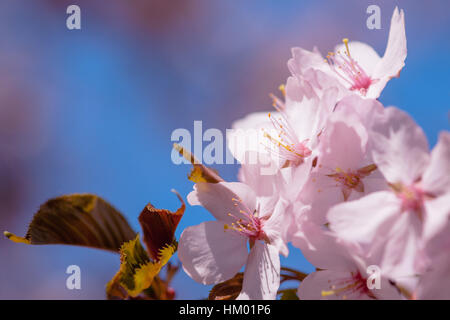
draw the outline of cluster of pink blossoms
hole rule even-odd
[[[197,183],[188,197],[189,204],[203,206],[217,219],[184,229],[179,242],[179,257],[187,274],[202,284],[216,284],[230,279],[245,266],[243,285],[238,299],[275,299],[280,283],[280,254],[288,256],[287,243],[292,243],[318,269],[303,280],[298,289],[299,299],[450,299],[450,133],[442,131],[437,144],[431,152],[423,131],[408,114],[394,107],[384,107],[377,99],[389,80],[399,75],[407,54],[403,11],[396,8],[393,13],[387,46],[382,58],[367,44],[346,40],[324,58],[317,50],[309,51],[294,47],[288,66],[291,73],[284,88],[285,101],[274,98],[275,112],[252,114],[234,123],[234,128],[259,128],[266,141],[266,148],[252,149],[247,145],[229,145],[230,150],[241,163],[239,182]],[[368,286],[369,266],[376,266],[380,272],[378,288]],[[246,156],[256,152],[259,162],[247,163],[237,151],[245,149]],[[276,166],[276,171],[269,175],[261,174],[261,168],[268,163]]]

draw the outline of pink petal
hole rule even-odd
[[[344,245],[337,242],[336,237],[327,230],[311,221],[307,215],[304,215],[297,218],[298,229],[292,240],[293,245],[301,250],[306,259],[315,266],[322,269],[329,269],[345,271],[354,266],[353,262],[346,253]]]
[[[389,188],[387,183],[380,171],[376,170],[376,171],[372,172],[370,176],[364,178],[364,185],[365,193],[366,195],[375,192],[379,191],[388,190]]]
[[[450,192],[435,199],[429,200],[425,202],[425,208],[426,212],[424,224],[424,238],[426,242],[431,239],[441,232],[446,228],[449,221],[450,215]],[[444,244],[443,242],[440,242],[440,246]],[[442,250],[446,250],[445,248],[441,248]]]
[[[323,58],[317,50],[310,51],[300,48],[293,48],[292,51],[293,58],[288,61],[288,67],[293,77],[288,78],[286,86],[287,109],[289,106],[290,102],[301,102],[304,98],[311,99],[315,97],[321,98],[323,93],[326,89],[334,87],[339,91],[339,99],[348,94],[348,91],[344,85],[339,81],[327,62]]]
[[[421,129],[408,114],[394,107],[385,108],[384,114],[375,113],[374,118],[372,132],[373,158],[379,169],[390,183],[396,183],[401,182],[408,186],[420,179],[429,162],[428,143],[424,133]]]
[[[305,99],[300,103],[297,102],[291,106],[288,106],[286,112],[290,119],[292,124],[295,124],[294,128],[299,141],[309,140],[310,149],[314,148],[317,142],[317,137],[323,129],[329,115],[332,113],[338,97],[338,93],[336,88],[329,88],[325,90],[321,99],[316,98],[310,99]]]
[[[350,271],[321,270],[310,274],[302,281],[298,289],[297,293],[301,301],[302,300],[323,300],[362,299],[366,299],[370,298],[366,295],[355,294],[351,295],[339,294],[325,294],[330,291],[333,290],[332,285],[333,283],[338,282],[342,279],[348,278],[352,277]]]
[[[248,258],[244,276],[243,284],[241,294],[236,298],[239,300],[275,300],[280,283],[280,262],[278,249],[272,245],[268,245],[261,241],[257,241],[252,249]]]
[[[297,166],[292,166],[280,169],[280,176],[277,188],[282,196],[289,201],[294,201],[298,199],[300,193],[304,187],[307,181],[310,174],[312,163],[312,157],[308,157],[303,163]]]
[[[351,189],[335,179],[332,175],[341,172],[351,172],[356,173],[361,168],[368,165],[366,151],[368,136],[366,129],[360,121],[358,116],[348,110],[342,108],[332,114],[326,126],[327,130],[322,134],[319,146],[319,162],[317,167],[313,171],[307,184],[301,194],[301,199],[306,203],[311,203],[315,221],[322,224],[326,223],[326,214],[329,208],[341,202],[348,200],[355,200],[365,195],[371,190],[381,190],[378,179],[372,183],[372,176],[375,176],[376,172],[372,172],[369,176],[362,178],[361,187]],[[379,173],[378,174],[379,178],[382,178]]]
[[[326,216],[328,211],[331,207],[344,201],[341,187],[337,185],[335,180],[325,175],[329,171],[321,170],[317,170],[311,174],[309,180],[302,191],[300,197],[301,201],[311,206],[311,210],[309,214],[311,220],[320,225],[322,225],[328,222]]]
[[[292,54],[292,58],[288,62],[288,67],[293,75],[299,75],[303,74],[306,70],[311,69],[321,69],[326,70],[328,67],[326,63],[324,63],[324,58],[317,52],[310,51],[300,48],[296,47],[291,50]]]
[[[348,241],[354,241],[364,245],[372,245],[375,239],[383,240],[391,225],[400,215],[401,205],[400,201],[393,193],[384,191],[374,193],[370,194],[358,200],[347,202],[337,205],[330,209],[327,216],[330,223],[330,228],[335,231],[338,237]]]
[[[338,167],[345,171],[350,170],[357,170],[362,166],[365,155],[365,151],[368,138],[367,131],[355,114],[347,114],[343,112],[336,112],[331,116],[327,126],[327,130],[321,138],[321,150],[320,165],[329,170],[334,170]]]
[[[380,289],[373,289],[372,292],[377,298],[377,299],[384,300],[405,300],[405,297],[402,296],[399,291],[397,287],[392,284],[391,280],[387,279],[386,277],[382,277],[381,280]]]
[[[350,278],[352,276],[351,272],[355,272],[355,270],[350,269],[346,271],[323,270],[311,273],[301,283],[298,290],[298,295],[301,300],[357,300],[380,299],[386,299],[390,300],[397,299],[402,299],[395,287],[391,285],[389,281],[385,278],[381,278],[380,289],[374,289],[370,290],[370,296],[365,292],[349,290],[335,294],[329,294],[333,290],[346,286],[344,285],[339,286],[339,281]],[[338,284],[335,289],[330,286]]]
[[[447,254],[443,254],[437,259],[435,259],[433,264],[430,270],[420,278],[419,286],[417,290],[416,295],[418,299],[429,300],[450,300],[450,256]]]
[[[190,205],[200,205],[206,208],[216,219],[225,223],[236,222],[237,219],[242,217],[240,210],[251,213],[256,209],[256,197],[254,191],[244,183],[232,182],[208,183],[201,182],[194,185],[194,190],[186,197]],[[230,212],[233,216],[229,216]],[[239,201],[232,200],[234,199]]]
[[[380,238],[384,237],[385,245],[378,248],[383,251],[380,265],[384,274],[395,280],[413,276],[417,273],[416,266],[416,259],[420,248],[421,242],[422,224],[415,212],[402,212],[395,221],[394,221],[385,229],[390,231],[384,236],[380,235]]]
[[[291,216],[286,213],[286,208],[289,204],[288,202],[282,199],[279,199],[276,204],[271,213],[267,221],[265,221],[263,229],[269,239],[271,244],[278,249],[279,252],[285,256],[287,256],[289,252],[288,248],[285,242],[286,238],[286,230],[291,222]]]
[[[450,195],[439,198],[431,202],[426,204],[427,211],[430,213],[434,212],[432,207],[440,207],[445,206],[447,210],[445,211],[441,209],[436,218],[433,213],[432,221],[425,221],[424,242],[424,249],[420,251],[417,261],[418,268],[421,268],[419,273],[423,273],[434,266],[437,260],[439,260],[441,256],[448,256],[448,250],[450,247],[450,221],[449,217],[450,213],[449,206]]]
[[[271,168],[269,163],[272,161],[268,155],[262,154],[257,155],[257,156],[261,162],[253,164],[243,164],[239,170],[238,177],[240,181],[248,185],[253,189],[257,196],[271,196],[274,194],[277,181],[276,173],[270,175],[264,173],[269,173]],[[251,154],[250,157],[254,157]],[[276,170],[278,173],[278,168]]]
[[[183,269],[192,279],[203,284],[215,284],[232,278],[242,267],[245,263],[248,255],[248,251],[246,243],[247,239],[232,231],[225,231],[222,223],[214,221],[208,221],[195,226],[189,227],[184,230],[180,237],[178,248],[178,256],[183,265]]]
[[[266,154],[270,154],[262,144],[262,143],[268,140],[264,136],[264,132],[262,129],[269,131],[273,126],[268,116],[269,112],[255,112],[257,113],[252,113],[243,118],[236,121],[232,124],[232,130],[227,132],[227,145],[230,152],[236,160],[243,164],[257,163],[258,158],[249,158],[248,152],[254,152],[257,156],[259,153]],[[273,111],[272,116],[278,117],[278,113]]]
[[[346,97],[339,101],[340,102],[336,105],[335,112],[339,112],[340,111],[349,114],[358,115],[359,119],[364,126],[369,127],[376,113],[380,114],[384,112],[384,106],[378,101],[374,99],[365,99],[358,95],[354,94]]]
[[[379,63],[381,59],[377,52],[370,46],[368,44],[356,41],[349,41],[348,44],[351,56],[366,73],[370,76],[373,72],[375,66]],[[345,55],[346,49],[345,44],[340,44],[335,48],[335,52],[340,52]]]
[[[305,96],[308,99],[310,99],[317,96],[316,90],[318,89],[314,86],[312,82],[307,80],[301,76],[291,76],[287,78],[286,87],[286,105],[292,105],[293,102],[301,102]]]
[[[428,192],[435,196],[450,192],[450,132],[441,132],[438,142],[431,154],[430,163],[423,176],[422,183],[422,187]]]
[[[399,11],[396,6],[391,20],[391,24],[387,46],[383,57],[376,67],[371,77],[379,80],[371,85],[368,92],[367,97],[372,98],[377,98],[387,83],[391,78],[399,76],[401,70],[405,64],[404,62],[407,54],[407,49],[405,29],[404,14],[403,10]]]

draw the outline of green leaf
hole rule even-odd
[[[19,237],[9,232],[4,232],[6,237],[15,242],[37,245],[52,244],[62,244],[83,246],[114,251],[116,253],[124,242],[134,239],[136,234],[131,228],[126,220],[121,213],[100,197],[90,194],[74,194],[72,195],[66,195],[51,199],[44,203],[32,219],[25,237]]]
[[[173,245],[168,245],[160,250],[160,254],[158,260],[154,262],[149,262],[144,265],[140,268],[136,270],[136,272],[134,276],[135,286],[134,290],[130,291],[130,295],[134,296],[138,294],[149,287],[152,283],[155,276],[158,275],[162,268],[170,259],[174,253],[177,248]]]
[[[139,235],[137,235],[135,239],[130,241],[123,244],[120,250],[121,267],[119,272],[122,274],[120,281],[128,290],[134,290],[136,286],[135,285],[134,277],[137,271],[142,266],[147,264],[150,260],[145,250],[140,241]]]

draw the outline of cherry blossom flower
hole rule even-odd
[[[278,102],[273,103],[276,111],[267,113],[262,112],[251,114],[233,124],[233,131],[228,138],[228,147],[233,156],[244,166],[250,163],[246,157],[251,151],[258,154],[269,155],[270,159],[280,168],[292,165],[300,165],[308,158],[312,156],[314,149],[317,145],[319,137],[328,116],[333,110],[336,104],[337,89],[331,88],[324,93],[322,98],[305,99],[301,102],[286,101],[286,105],[282,105]]]
[[[317,50],[309,51],[297,47],[292,50],[293,58],[289,60],[288,65],[294,79],[291,80],[291,85],[297,87],[297,99],[301,99],[305,96],[314,94],[314,88],[320,88],[335,87],[339,88],[340,98],[354,92],[366,98],[378,98],[382,90],[390,79],[398,76],[403,67],[407,52],[403,10],[399,11],[397,6],[393,13],[386,50],[383,57],[379,56],[373,48],[362,42],[350,42],[347,38],[343,38],[343,44],[337,46],[334,52],[329,52],[325,60]]]
[[[371,131],[374,161],[388,182],[391,190],[376,192],[355,201],[343,203],[331,208],[328,214],[331,229],[335,231],[339,237],[348,241],[354,241],[366,246],[377,243],[378,251],[382,248],[382,266],[393,277],[410,276],[418,272],[417,255],[425,240],[433,237],[444,226],[450,215],[450,211],[441,200],[450,192],[450,178],[448,174],[450,167],[450,135],[447,131],[441,134],[438,143],[430,156],[426,138],[423,132],[406,113],[391,106],[375,116]]]
[[[447,281],[438,282],[440,278],[449,276],[450,174],[450,133],[443,132],[431,154],[424,133],[407,114],[393,107],[385,108],[377,99],[390,79],[399,75],[407,55],[403,10],[394,9],[384,57],[379,56],[371,46],[360,42],[351,42],[347,39],[324,59],[316,48],[312,52],[295,47],[288,66],[292,74],[281,88],[285,101],[272,95],[275,111],[253,113],[235,122],[226,139],[230,152],[241,164],[237,183],[197,183],[188,197],[189,204],[204,206],[216,219],[186,229],[181,235],[178,254],[186,273],[195,280],[204,284],[216,284],[230,279],[245,266],[243,285],[238,299],[275,299],[280,282],[280,254],[288,255],[287,243],[291,241],[318,270],[307,276],[300,285],[298,294],[301,299],[406,299],[448,298]],[[373,280],[370,270],[375,265],[380,272],[378,280]],[[382,287],[373,289],[374,281]]]
[[[368,100],[354,95],[343,99],[336,107],[335,113],[331,114],[327,122],[318,147],[318,160],[310,175],[309,180],[300,195],[301,202],[312,205],[311,214],[315,221],[320,224],[325,224],[327,210],[334,205],[344,201],[351,201],[362,197],[372,192],[386,189],[387,185],[384,178],[378,170],[369,152],[369,139],[366,127],[373,112],[383,112],[383,106],[375,100]]]
[[[280,279],[280,266],[279,253],[287,255],[288,251],[287,246],[281,238],[280,231],[284,213],[285,201],[276,197],[257,197],[254,191],[248,186],[242,183],[235,183],[222,182],[218,183],[197,183],[193,191],[188,196],[188,202],[192,205],[202,205],[218,220],[205,222],[199,225],[186,228],[179,239],[178,255],[183,265],[185,272],[196,281],[205,284],[214,284],[222,282],[231,278],[245,265],[243,287],[238,299],[275,299]],[[248,243],[250,247],[250,254],[248,250]]]
[[[381,272],[378,279],[370,277],[373,271],[382,271],[377,269],[371,269],[378,266],[363,254],[362,249],[355,244],[345,242],[337,238],[325,228],[309,221],[306,215],[302,215],[302,219],[301,226],[293,242],[295,246],[299,247],[306,258],[320,270],[309,274],[301,283],[298,290],[298,295],[301,300],[334,299],[364,300],[369,299],[402,299],[399,291]]]
[[[261,175],[262,167],[261,163],[241,165],[238,175],[238,179],[249,186],[254,190],[258,197],[265,197],[269,198],[277,195],[285,200],[286,204],[284,208],[285,212],[283,218],[283,222],[279,229],[281,236],[285,243],[290,242],[294,233],[297,231],[297,225],[294,220],[297,213],[303,212],[305,206],[298,201],[299,195],[304,188],[310,175],[313,161],[312,157],[305,159],[304,163],[297,166],[290,166],[279,169],[275,175]]]

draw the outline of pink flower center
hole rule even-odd
[[[397,197],[401,199],[402,203],[402,211],[413,211],[419,213],[422,211],[424,204],[425,197],[425,193],[419,185],[414,184],[410,186],[406,186],[400,183],[398,184],[392,184],[391,187],[394,191],[396,193]]]
[[[361,168],[355,171],[350,169],[346,171],[342,170],[341,168],[337,167],[332,174],[328,174],[327,176],[334,179],[338,184],[337,186],[341,186],[344,197],[346,201],[350,195],[351,191],[354,190],[358,192],[364,192],[364,185],[362,180],[369,175],[375,170],[377,169],[377,165],[372,164]]]
[[[367,91],[371,84],[375,82],[375,80],[371,79],[364,70],[350,54],[350,51],[348,45],[348,40],[346,37],[343,41],[347,50],[343,54],[339,51],[335,53],[330,51],[326,60],[329,64],[332,69],[338,76],[340,78],[350,85],[350,90],[354,90],[359,91],[362,95],[366,95]]]
[[[352,189],[356,189],[361,192],[364,192],[361,180],[362,179],[362,175],[357,172],[351,172],[353,171],[349,170],[346,172],[339,168],[339,167],[335,169],[335,173],[327,175],[343,186]]]
[[[237,220],[230,224],[225,224],[224,227],[225,231],[228,230],[233,230],[244,236],[250,238],[248,239],[252,241],[259,240],[267,240],[267,237],[263,230],[264,221],[257,216],[257,209],[252,213],[243,203],[241,199],[237,199],[233,198],[234,205],[237,207],[242,207],[244,208],[239,210],[239,214],[240,218],[235,215],[231,213],[228,213],[229,216],[234,218]]]
[[[366,294],[372,297],[373,296],[367,286],[367,279],[362,276],[359,272],[352,272],[350,276],[328,281],[329,285],[329,290],[322,290],[322,296],[324,297],[334,295],[343,299],[347,299],[349,295],[357,294],[361,296]]]

